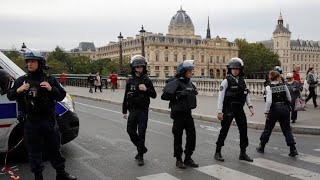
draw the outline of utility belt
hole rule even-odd
[[[271,106],[271,109],[276,108],[289,108],[287,109],[291,110],[290,102],[289,101],[287,102],[273,102]]]

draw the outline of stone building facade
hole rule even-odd
[[[285,74],[289,72],[292,72],[295,65],[300,65],[301,67],[300,75],[302,79],[305,79],[307,70],[311,67],[313,67],[315,71],[315,75],[318,76],[320,75],[320,41],[304,40],[299,39],[295,40],[291,40],[291,33],[288,23],[285,28],[283,24],[284,21],[282,16],[280,12],[280,14],[276,28],[273,33],[273,37],[272,40],[265,41],[261,41],[261,43],[278,54],[280,62],[281,62],[281,66]]]
[[[86,56],[92,59],[93,59],[97,58],[95,56],[96,49],[95,46],[93,42],[80,42],[78,47],[77,47],[73,49],[71,49],[70,54],[76,56]]]
[[[191,59],[195,60],[194,76],[222,78],[226,75],[226,64],[230,58],[238,56],[238,49],[234,42],[228,42],[226,38],[221,38],[218,36],[215,38],[211,38],[209,23],[209,18],[208,21],[207,38],[202,38],[201,36],[195,35],[195,29],[190,16],[181,8],[171,19],[168,29],[168,34],[164,35],[161,33],[155,33],[147,32],[144,38],[145,42],[145,55],[148,61],[148,67],[151,76],[164,77],[172,76],[175,74],[177,65],[186,59]],[[141,37],[137,34],[135,38],[131,37],[122,40],[123,55],[124,59],[129,59],[134,55],[141,54]],[[109,58],[115,60],[119,59],[119,42],[110,42],[108,45],[97,48],[96,55],[96,59]]]

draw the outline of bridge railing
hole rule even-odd
[[[219,91],[222,79],[216,79],[202,78],[204,79],[198,78],[192,79],[193,84],[194,83],[198,90],[199,94],[203,95],[214,96],[212,95],[217,95]],[[66,85],[69,86],[85,87],[89,87],[88,78],[89,74],[67,74],[66,77],[67,78]],[[262,79],[245,79],[248,88],[251,92],[252,95],[262,95],[264,91],[264,80]],[[158,90],[162,90],[166,84],[166,78],[163,78],[151,77],[154,87]],[[124,88],[128,79],[125,77],[118,77],[118,88]],[[102,77],[102,85],[104,89],[106,86],[110,87],[110,86],[107,82],[108,77]],[[54,74],[54,75],[59,81],[60,74]],[[317,92],[320,92],[320,86],[317,87]]]

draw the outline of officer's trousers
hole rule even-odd
[[[223,114],[223,119],[221,122],[221,128],[219,136],[217,142],[216,141],[217,146],[221,147],[224,146],[224,142],[226,138],[231,124],[234,118],[237,124],[239,130],[240,136],[240,147],[241,149],[245,149],[248,145],[247,126],[247,121],[245,113],[243,109],[243,106],[239,106],[237,109],[237,111],[232,111],[231,107],[224,107],[226,108]]]
[[[148,121],[148,109],[130,109],[130,111],[127,123],[127,131],[133,144],[137,147],[137,150],[139,154],[142,154],[146,153],[147,150],[145,146],[145,140],[146,132]]]
[[[196,141],[196,134],[193,117],[192,116],[191,111],[185,112],[181,112],[175,111],[171,113],[171,117],[172,117],[174,121],[173,122],[172,132],[174,136],[174,157],[181,158],[183,152],[182,143],[183,130],[187,131],[186,132],[186,143],[184,152],[186,157],[190,157],[195,149]]]
[[[261,144],[266,145],[264,144],[268,143],[270,137],[273,129],[277,121],[279,121],[283,134],[285,137],[286,142],[288,146],[296,144],[293,137],[291,130],[290,121],[290,111],[288,105],[284,104],[279,104],[281,105],[275,105],[270,109],[269,114],[269,119],[266,120],[265,127],[263,133],[262,133],[260,138]]]
[[[30,120],[26,120],[24,127],[24,138],[28,152],[29,157],[29,161],[31,165],[31,171],[34,173],[41,173],[44,168],[42,161],[42,157],[43,147],[45,146],[48,152],[48,155],[52,166],[56,169],[58,173],[64,171],[65,167],[65,161],[64,157],[60,154],[60,135],[54,119],[43,119],[34,121]]]

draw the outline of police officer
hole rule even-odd
[[[65,170],[65,160],[62,156],[59,150],[60,148],[60,134],[58,133],[55,118],[55,101],[62,101],[66,95],[65,90],[60,85],[54,77],[45,74],[44,72],[47,68],[44,57],[38,50],[33,50],[25,49],[25,60],[28,72],[26,75],[20,77],[15,81],[14,85],[8,92],[7,96],[10,101],[16,100],[19,106],[19,110],[23,115],[25,120],[24,125],[24,138],[29,155],[29,159],[31,166],[31,170],[35,176],[35,180],[43,180],[42,172],[44,168],[42,161],[42,148],[44,142],[47,147],[49,156],[52,165],[56,170],[56,180],[75,180],[77,178],[68,174]]]
[[[1,69],[0,70],[0,95],[4,95],[10,87],[10,76],[5,70]]]
[[[196,134],[193,117],[192,116],[192,109],[196,108],[197,105],[196,96],[198,93],[195,86],[191,83],[190,79],[192,75],[193,65],[194,60],[185,60],[184,62],[178,65],[177,70],[180,70],[177,74],[165,87],[162,94],[161,99],[168,101],[170,101],[169,106],[171,109],[171,117],[174,121],[173,122],[172,132],[174,136],[174,157],[176,157],[176,165],[178,168],[185,169],[186,166],[193,167],[198,167],[199,165],[194,162],[191,157],[195,149],[196,141]],[[182,162],[182,155],[183,151],[182,146],[182,142],[183,130],[187,131],[186,132],[186,144],[184,152],[185,154],[185,158]]]
[[[281,79],[280,83],[285,83],[285,77],[284,79],[283,75],[284,77],[282,69],[280,66],[275,66],[273,70],[278,72],[280,75],[280,81]]]
[[[149,78],[147,74],[147,64],[146,59],[140,55],[136,55],[131,58],[131,63],[130,65],[132,70],[131,73],[132,76],[128,79],[125,90],[123,104],[122,108],[123,116],[127,121],[127,131],[133,144],[137,147],[138,154],[134,158],[138,160],[138,166],[144,166],[144,160],[143,155],[148,151],[145,145],[145,138],[148,120],[148,116],[150,100],[150,97],[154,99],[157,95],[152,82]],[[129,117],[126,115],[129,109]]]
[[[228,73],[227,77],[222,82],[220,88],[218,100],[218,113],[217,117],[221,122],[222,127],[216,144],[216,151],[214,156],[216,160],[221,161],[225,161],[221,153],[221,149],[227,136],[229,129],[233,119],[235,118],[240,134],[240,147],[241,149],[239,159],[251,162],[254,161],[246,153],[246,147],[248,146],[247,125],[247,121],[245,113],[243,109],[244,104],[246,103],[250,111],[252,117],[254,114],[253,107],[248,95],[249,91],[246,86],[243,76],[244,76],[243,69],[243,61],[239,58],[233,58],[229,60],[227,65]]]
[[[266,121],[264,130],[262,134],[261,134],[259,147],[256,148],[259,153],[264,153],[264,149],[267,142],[268,142],[273,129],[278,120],[284,136],[288,146],[290,146],[290,151],[289,156],[294,157],[299,154],[298,153],[295,146],[296,143],[294,139],[291,131],[290,120],[290,107],[291,97],[288,88],[285,84],[280,83],[280,74],[276,71],[270,71],[269,76],[271,83],[267,86],[266,90],[267,92],[265,112]]]

